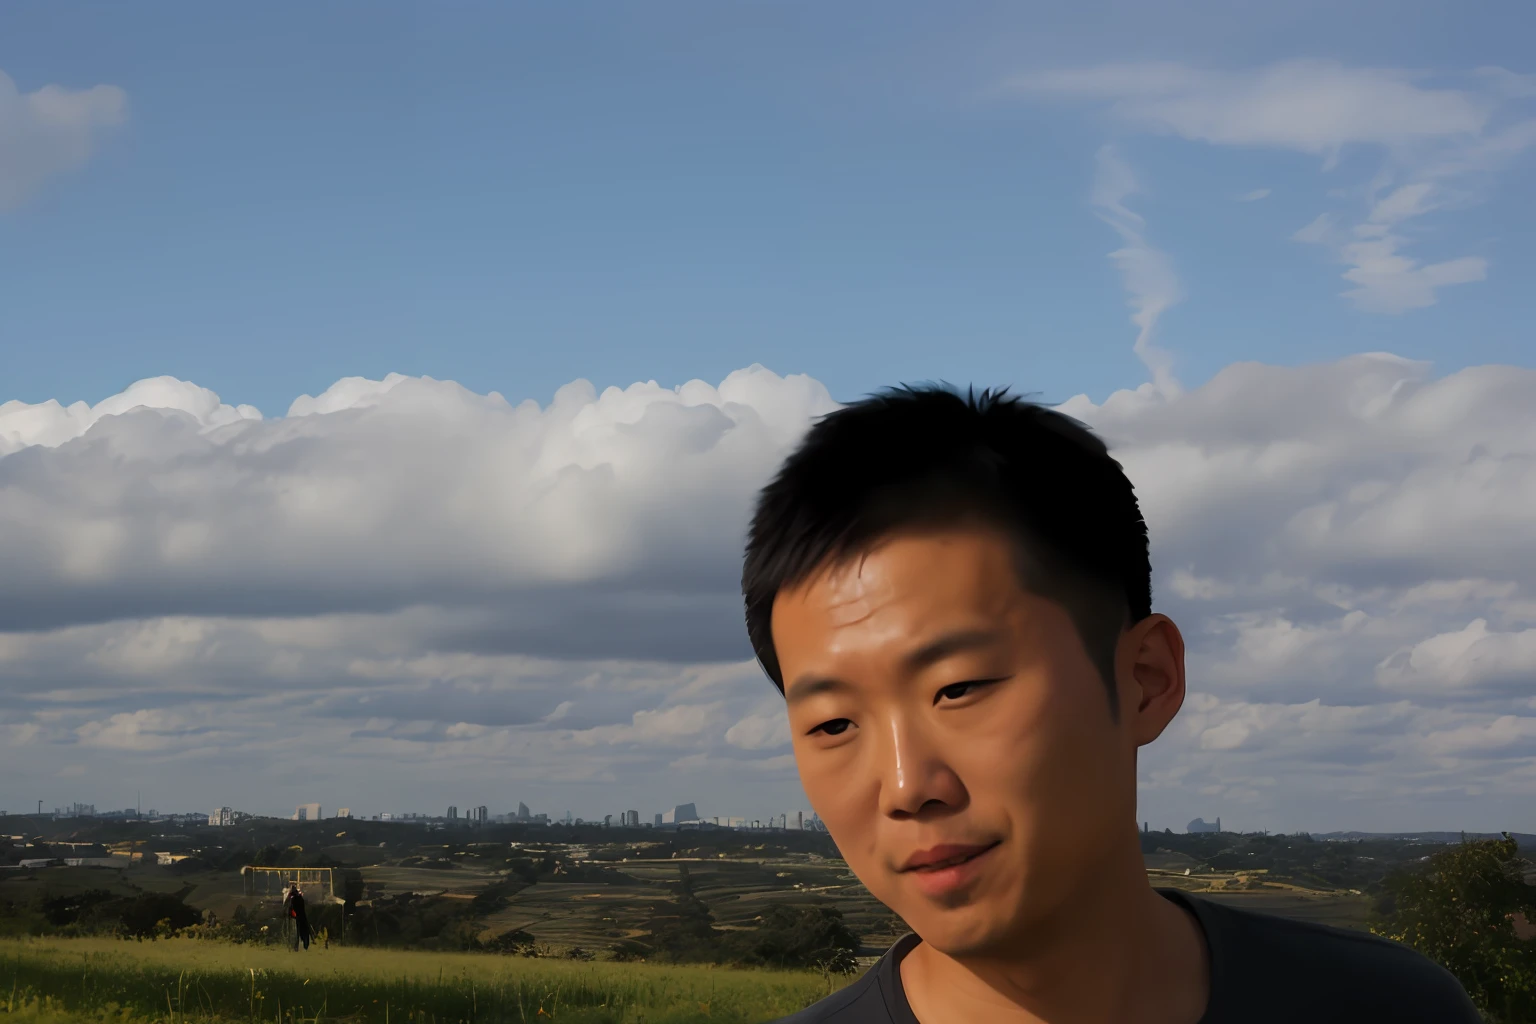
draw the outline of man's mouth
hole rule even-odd
[[[990,843],[978,844],[943,844],[917,853],[908,859],[901,870],[922,873],[936,872],[965,863],[986,852],[998,845],[998,840]]]

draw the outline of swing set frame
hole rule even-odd
[[[334,885],[334,869],[327,867],[271,867],[247,865],[241,868],[243,896],[263,900],[282,900],[288,888],[297,884],[309,899],[317,903],[338,901]]]

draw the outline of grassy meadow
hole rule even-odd
[[[204,1020],[298,1022],[334,1020],[388,1024],[425,1024],[571,1021],[575,1024],[677,1024],[770,1021],[802,1008],[848,981],[811,972],[571,961],[503,956],[333,947],[296,953],[281,947],[231,944],[188,939],[134,942],[106,939],[37,939],[0,940],[0,1020],[10,1024],[48,1024],[68,1021],[171,1022]]]

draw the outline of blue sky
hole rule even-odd
[[[1140,817],[1176,829],[1197,815],[1248,828],[1536,828],[1536,353],[1535,11],[1520,3],[705,3],[8,3],[0,6],[0,750],[0,809],[84,802],[283,811],[312,800],[369,813],[517,803],[590,816],[694,800],[705,814],[760,816],[803,807],[780,699],[747,657],[735,584],[749,499],[814,416],[882,385],[931,378],[1036,391],[1104,433],[1138,489],[1153,534],[1154,593],[1189,638],[1191,699],[1142,762]]]
[[[1148,60],[1232,73],[1302,58],[1428,73],[1431,86],[1490,64],[1525,73],[1534,16],[1525,4],[1378,3],[1269,5],[1101,3],[1072,5],[856,3],[133,5],[20,3],[0,13],[0,67],[21,91],[111,83],[127,93],[127,120],[99,134],[88,165],[50,178],[1,220],[6,398],[98,401],[141,377],[169,373],[275,415],[344,375],[425,374],[540,402],[578,376],[599,385],[719,379],[750,362],[818,377],[842,400],[897,380],[928,378],[1011,384],[1058,399],[1140,383],[1122,281],[1105,256],[1119,241],[1089,206],[1099,148],[1111,142],[1142,188],[1127,204],[1146,220],[1146,241],[1168,257],[1184,296],[1156,328],[1186,386],[1239,359],[1294,364],[1377,348],[1444,367],[1524,359],[1535,302],[1529,161],[1487,176],[1466,204],[1414,222],[1414,255],[1426,262],[1472,254],[1489,260],[1485,281],[1440,289],[1434,305],[1394,316],[1359,311],[1342,298],[1341,265],[1289,236],[1333,206],[1329,188],[1360,189],[1384,163],[1381,146],[1347,145],[1331,172],[1318,156],[1277,147],[1212,145],[1128,127],[1099,104],[995,91],[1017,74]],[[1270,188],[1262,202],[1232,199]]]

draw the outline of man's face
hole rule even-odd
[[[796,761],[806,793],[853,871],[874,895],[938,950],[954,955],[979,953],[1024,933],[1088,882],[1107,852],[1134,840],[1136,735],[1124,715],[1117,724],[1106,688],[1062,606],[1021,589],[1014,548],[1002,534],[975,528],[893,535],[864,557],[828,568],[804,584],[781,592],[773,607],[772,634],[783,676]],[[914,860],[971,856],[951,867],[915,867]]]

